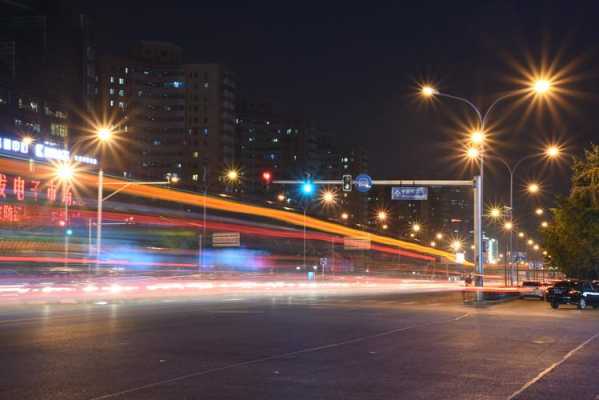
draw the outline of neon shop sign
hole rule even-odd
[[[86,155],[71,154],[69,150],[42,143],[29,143],[21,140],[5,137],[0,137],[0,149],[3,153],[7,153],[23,157],[26,156],[49,161],[53,160],[66,161],[73,160],[82,163],[92,165],[97,165],[98,163],[97,159]]]

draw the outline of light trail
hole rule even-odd
[[[129,185],[121,191],[134,196],[203,207],[205,203],[207,208],[240,214],[265,217],[297,226],[303,226],[305,222],[309,228],[346,237],[367,239],[373,242],[450,260],[454,259],[454,254],[446,251],[367,232],[362,231],[312,217],[308,217],[304,219],[303,215],[286,211],[245,204],[239,202],[187,192],[173,190],[168,188],[139,185],[124,180],[111,177],[104,177],[106,188],[119,187],[129,182]],[[52,168],[44,164],[1,158],[0,163],[0,169],[3,173],[16,174],[22,174],[26,173],[49,176],[52,172]],[[87,188],[94,188],[97,184],[97,175],[80,172],[77,177],[77,183]],[[472,266],[468,261],[465,265]]]

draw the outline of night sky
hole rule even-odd
[[[549,138],[567,141],[569,152],[578,153],[593,139],[598,142],[599,136],[594,130],[599,119],[597,91],[599,87],[597,71],[599,32],[596,28],[599,15],[599,6],[584,1],[406,2],[380,3],[360,2],[350,5],[346,2],[248,2],[241,6],[226,2],[148,1],[102,1],[88,4],[86,11],[95,18],[97,41],[100,52],[124,52],[132,41],[141,39],[171,41],[184,47],[186,62],[216,62],[228,64],[238,74],[242,95],[273,101],[280,107],[313,121],[333,133],[341,141],[366,148],[370,158],[370,173],[375,177],[398,178],[453,178],[473,175],[463,162],[452,158],[461,148],[458,139],[473,116],[465,106],[446,100],[427,105],[414,95],[421,80],[436,82],[442,91],[467,97],[484,108],[495,98],[509,90],[521,87],[522,71],[515,64],[529,68],[553,63],[558,71],[566,69],[564,91],[553,110],[548,107],[535,107],[527,114],[527,101],[515,108],[516,100],[497,108],[492,122],[497,124],[491,134],[498,154],[511,161],[528,154]],[[554,192],[566,192],[568,180],[566,165],[547,167],[531,161],[519,170],[518,190],[526,179],[541,178],[546,183],[545,200],[549,200]],[[486,201],[507,200],[507,175],[498,162],[490,162]]]

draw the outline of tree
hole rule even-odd
[[[599,279],[599,145],[592,145],[580,159],[575,159],[572,168],[572,185],[569,197],[558,198],[557,208],[552,209],[554,222],[544,231],[544,245],[551,257],[551,262],[569,277],[592,279]]]

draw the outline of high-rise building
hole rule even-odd
[[[178,176],[182,187],[199,190],[218,190],[223,184],[220,178],[226,166],[235,165],[235,78],[229,70],[218,64],[182,64],[182,48],[170,43],[143,41],[134,46],[127,57],[102,57],[100,64],[100,102],[105,114],[120,130],[121,147],[126,149],[126,158],[121,154],[114,158],[122,161],[113,163],[123,175],[147,179],[163,179],[168,176]]]
[[[66,2],[11,1],[3,3],[0,7],[0,79],[0,128],[7,134],[18,136],[27,136],[59,145],[76,142],[81,127],[97,92],[95,64],[95,50],[91,24],[88,18]]]
[[[255,194],[262,194],[266,190],[262,177],[263,172],[269,173],[273,179],[304,179],[308,173],[311,177],[318,177],[319,169],[319,161],[316,156],[318,145],[318,139],[315,135],[315,131],[308,128],[306,124],[297,119],[291,118],[274,111],[272,104],[265,102],[242,102],[238,110],[237,127],[238,153],[237,162],[244,175],[244,186],[247,192]]]
[[[183,66],[185,81],[185,123],[187,148],[185,150],[185,180],[191,179],[191,183],[194,187],[201,188],[205,184],[210,188],[221,186],[223,171],[227,168],[235,167],[238,163],[235,159],[236,114],[236,80],[234,74],[225,67],[219,64],[187,64]]]

